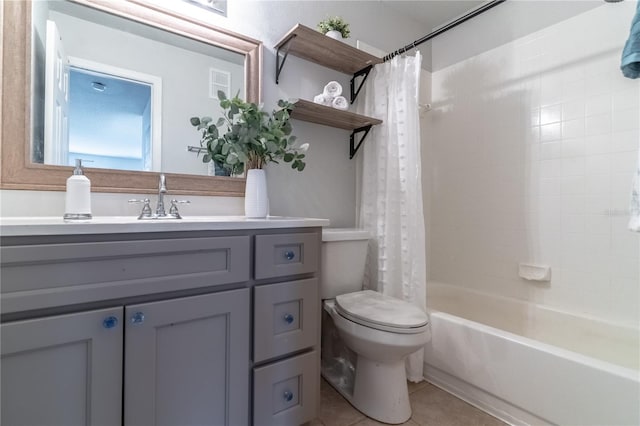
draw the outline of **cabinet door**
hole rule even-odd
[[[248,424],[249,396],[249,343],[250,339],[249,318],[250,295],[248,289],[237,290],[144,304],[127,306],[125,310],[127,325],[125,332],[125,426],[154,425],[223,425],[240,426]]]
[[[2,407],[1,422],[5,425],[118,425],[121,421],[122,381],[122,307],[1,324],[1,399]]]

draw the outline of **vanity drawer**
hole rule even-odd
[[[261,279],[316,272],[318,265],[319,238],[317,233],[298,233],[296,234],[272,235],[257,235],[255,241],[255,279]]]
[[[248,236],[211,237],[118,241],[28,245],[22,246],[7,246],[0,249],[2,265],[2,293],[1,308],[4,313],[45,308],[104,300],[248,281],[250,266],[249,262],[250,240]]]
[[[317,366],[317,351],[308,353],[254,369],[254,425],[264,426],[273,425],[279,426],[292,425],[299,425],[314,419],[316,415],[319,387],[319,374]]]
[[[254,318],[254,362],[259,362],[296,351],[311,347],[317,343],[318,331],[318,311],[319,307],[317,279],[303,280],[255,287]]]

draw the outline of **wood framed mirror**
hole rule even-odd
[[[0,155],[1,159],[0,188],[7,189],[56,191],[64,191],[67,178],[71,175],[73,167],[42,164],[32,162],[32,80],[32,1],[12,1],[0,3],[0,17],[3,26],[0,77],[2,92],[0,107]],[[259,103],[261,99],[262,42],[196,20],[147,0],[66,0],[73,3],[86,6],[224,49],[244,56],[244,84],[245,96],[248,101]],[[153,193],[158,186],[158,172],[128,171],[87,167],[86,172],[92,183],[92,191],[120,193]],[[217,196],[244,196],[245,179],[234,177],[205,176],[175,173],[166,173],[169,190],[175,194]],[[199,139],[194,131],[194,141]]]

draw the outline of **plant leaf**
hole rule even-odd
[[[197,117],[191,117],[190,120],[191,125],[194,126],[198,126],[200,123],[200,119]]]
[[[236,165],[234,164],[238,163],[238,157],[235,153],[231,153],[227,156],[226,161],[227,163],[231,165]]]
[[[278,147],[275,143],[271,141],[267,141],[265,145],[266,145],[267,150],[271,153],[275,153],[278,151]]]
[[[207,149],[209,153],[213,153],[220,144],[221,139],[213,139],[207,142]]]
[[[221,90],[218,90],[217,93],[218,99],[221,101],[227,100],[226,94]]]

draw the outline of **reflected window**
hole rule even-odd
[[[80,158],[93,161],[90,167],[147,171],[152,170],[151,155],[151,106],[152,86],[147,83],[122,78],[112,75],[84,69],[71,67],[70,72],[70,94],[69,114],[68,153],[67,164],[71,166],[76,158]]]

